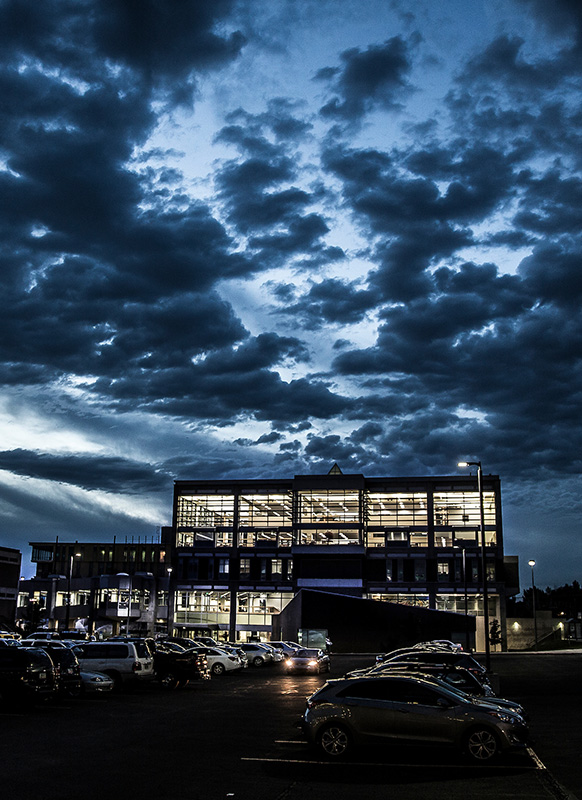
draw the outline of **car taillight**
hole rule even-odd
[[[142,665],[139,661],[135,661],[132,666],[132,670],[135,672],[143,670],[142,669]]]

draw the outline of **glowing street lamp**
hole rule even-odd
[[[482,466],[480,461],[470,462],[464,461],[458,463],[458,467],[464,468],[473,466],[477,466],[477,481],[479,497],[480,517],[481,543],[482,572],[483,592],[484,616],[485,651],[486,667],[487,671],[490,671],[490,655],[489,622],[488,593],[487,582],[486,545],[485,533],[484,514],[482,475]]]
[[[532,559],[527,562],[531,568],[532,580],[532,607],[534,626],[534,649],[538,650],[537,649],[538,645],[537,624],[536,607],[535,586],[534,575],[535,560]]]

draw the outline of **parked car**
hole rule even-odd
[[[19,640],[22,638],[20,634],[13,632],[4,630],[0,630],[0,641],[4,641],[4,640],[8,641]]]
[[[54,664],[50,656],[45,650],[38,648],[12,647],[1,647],[0,652],[0,696],[3,702],[9,703],[20,701],[32,702],[42,699],[53,697],[57,690],[57,676]]]
[[[487,763],[503,752],[525,748],[530,736],[524,719],[492,703],[463,696],[444,687],[416,677],[393,676],[332,679],[307,699],[302,727],[310,743],[318,747],[326,757],[339,758],[346,756],[357,746],[371,743],[384,744],[395,742],[402,744],[429,743],[454,746],[466,753],[469,758],[479,763]]]
[[[211,637],[194,637],[193,641],[200,645],[207,647],[220,647],[221,643]]]
[[[111,692],[114,688],[114,682],[112,678],[103,673],[91,671],[80,670],[81,686],[81,690],[83,694],[88,693],[92,694],[95,693],[106,693]]]
[[[488,677],[482,674],[476,674],[465,667],[454,664],[448,664],[438,660],[431,662],[400,660],[396,659],[392,661],[381,662],[366,668],[362,668],[348,672],[345,677],[356,677],[364,675],[374,676],[396,671],[422,672],[432,674],[437,674],[443,677],[453,686],[477,695],[493,695],[493,691],[490,685]]]
[[[243,669],[243,663],[238,655],[226,652],[226,651],[216,647],[206,647],[202,649],[206,656],[211,674],[215,676],[223,675],[226,672],[231,672]]]
[[[203,650],[198,648],[186,648],[173,642],[165,640],[147,640],[153,654],[154,672],[156,678],[162,687],[169,689],[186,686],[190,680],[206,680],[210,678],[210,671],[207,657]]]
[[[271,654],[273,663],[279,663],[283,661],[284,655],[282,651],[274,647],[270,643],[262,642],[258,645],[265,649]]]
[[[181,646],[185,649],[190,649],[194,647],[200,648],[201,646],[196,640],[192,638],[182,637],[176,637],[165,637],[159,638],[154,641],[159,642],[168,642],[172,644],[176,644]]]
[[[460,643],[449,640],[441,639],[437,639],[414,644],[412,649],[444,649],[456,652],[463,651],[463,647]]]
[[[152,654],[144,640],[117,640],[100,642],[85,642],[72,648],[79,661],[82,670],[103,672],[112,678],[117,690],[128,684],[136,684],[145,682],[154,678],[153,659]]]
[[[249,664],[256,667],[273,664],[273,656],[271,652],[257,643],[238,643],[234,646],[241,649],[246,653],[249,660]]]
[[[80,674],[80,666],[77,657],[71,648],[61,641],[54,639],[47,639],[45,640],[36,640],[32,647],[39,647],[48,652],[55,666],[58,693],[71,697],[79,697],[82,692],[82,684]],[[27,643],[32,640],[22,640],[22,646],[29,646]]]
[[[26,639],[45,640],[50,640],[54,639],[57,640],[61,638],[58,632],[53,630],[49,631],[38,630],[27,634]]]
[[[241,662],[242,668],[245,669],[249,666],[249,661],[247,653],[242,649],[235,645],[229,644],[221,644],[220,649],[232,655],[238,656]]]
[[[383,662],[394,656],[402,654],[406,654],[411,652],[415,652],[414,646],[407,646],[409,647],[404,647],[376,655],[376,662],[379,663]]]
[[[197,637],[193,640],[199,647],[204,647],[217,648],[231,655],[238,657],[242,663],[242,667],[244,668],[248,667],[248,658],[246,652],[237,645],[235,645],[229,642],[218,642],[210,637]]]
[[[2,637],[0,640],[0,647],[21,647],[21,640],[14,638]]]
[[[86,631],[80,630],[68,630],[64,631],[60,631],[57,637],[63,640],[70,640],[80,642],[89,640],[89,635]]]
[[[301,649],[285,656],[284,666],[287,673],[294,673],[298,672],[313,673],[329,672],[331,668],[330,657],[320,649],[313,648]]]
[[[468,670],[462,667],[449,666],[436,664],[408,663],[402,664],[397,663],[393,664],[387,663],[380,668],[375,667],[366,673],[369,677],[398,674],[414,676],[442,684],[447,688],[468,696],[480,698],[502,706],[513,713],[519,714],[527,721],[528,715],[524,708],[517,702],[503,698],[497,697],[489,683],[484,683]],[[349,677],[355,677],[352,673],[348,673]]]
[[[440,651],[434,650],[425,650],[416,649],[389,657],[382,663],[403,663],[412,662],[429,664],[434,663],[452,666],[461,666],[467,669],[483,681],[487,678],[487,672],[484,666],[479,663],[472,655],[464,652],[455,652],[444,650]]]
[[[284,656],[295,652],[300,649],[301,649],[301,645],[292,645],[287,642],[283,641],[270,641],[268,644],[276,649],[281,650]]]

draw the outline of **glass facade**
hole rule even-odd
[[[434,522],[436,526],[467,527],[480,525],[480,514],[479,493],[466,491],[450,491],[448,492],[435,492],[433,496],[434,508]],[[493,492],[483,491],[484,526],[495,525],[495,496]]]
[[[418,493],[412,492],[389,492],[369,491],[366,496],[366,520],[369,526],[387,526],[391,527],[410,526],[427,526],[427,492]]]
[[[292,497],[291,492],[277,494],[252,494],[246,493],[239,496],[239,527],[244,528],[271,528],[292,527]]]
[[[353,595],[436,609],[457,602],[467,594],[478,612],[478,595],[482,593],[481,504],[474,477],[383,479],[340,475],[298,476],[292,480],[176,482],[175,542],[181,566],[174,578],[192,584],[183,597],[176,600],[175,625],[199,625],[226,631],[236,618],[236,636],[245,631],[266,630],[281,607],[301,588],[320,588],[326,591],[347,591]],[[498,593],[498,561],[502,554],[500,507],[497,476],[487,477],[482,495],[487,553],[487,578],[491,595]]]
[[[199,528],[232,527],[234,523],[234,494],[207,494],[205,495],[180,495],[178,499],[177,520],[178,528]]]
[[[220,631],[228,631],[230,625],[232,594],[227,590],[217,590],[203,591],[196,589],[176,592],[174,620],[174,624]],[[292,592],[256,591],[239,590],[236,594],[236,631],[271,630],[272,615],[280,613],[293,596]]]

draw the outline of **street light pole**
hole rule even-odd
[[[129,637],[130,633],[130,623],[132,607],[132,592],[133,588],[132,581],[132,577],[129,573],[128,580],[129,593],[128,596],[128,608],[127,617],[126,632],[126,636]]]
[[[534,574],[535,560],[531,559],[528,563],[531,568],[532,580],[532,609],[534,625],[534,649],[537,650],[538,646],[537,624],[536,605],[535,587]]]
[[[167,610],[167,635],[171,637],[172,635],[173,598],[172,595],[172,585],[171,581],[173,568],[168,566],[167,570],[168,578]]]
[[[467,650],[470,650],[469,634],[468,627],[468,592],[467,583],[466,560],[466,542],[458,539],[453,539],[453,547],[461,548],[462,552],[462,566],[464,589],[464,611],[465,623],[464,627],[465,633],[465,646]]]
[[[480,518],[481,540],[482,579],[483,587],[484,623],[485,647],[486,670],[490,672],[490,653],[488,596],[487,577],[486,546],[484,515],[483,491],[482,472],[482,466],[480,461],[474,462],[459,462],[458,467],[464,467],[477,466],[477,479],[479,498]]]
[[[73,566],[73,562],[75,557],[80,557],[80,553],[75,553],[70,556],[69,563],[69,567],[67,579],[67,596],[65,612],[65,631],[68,631],[70,622],[71,589],[72,572]]]

